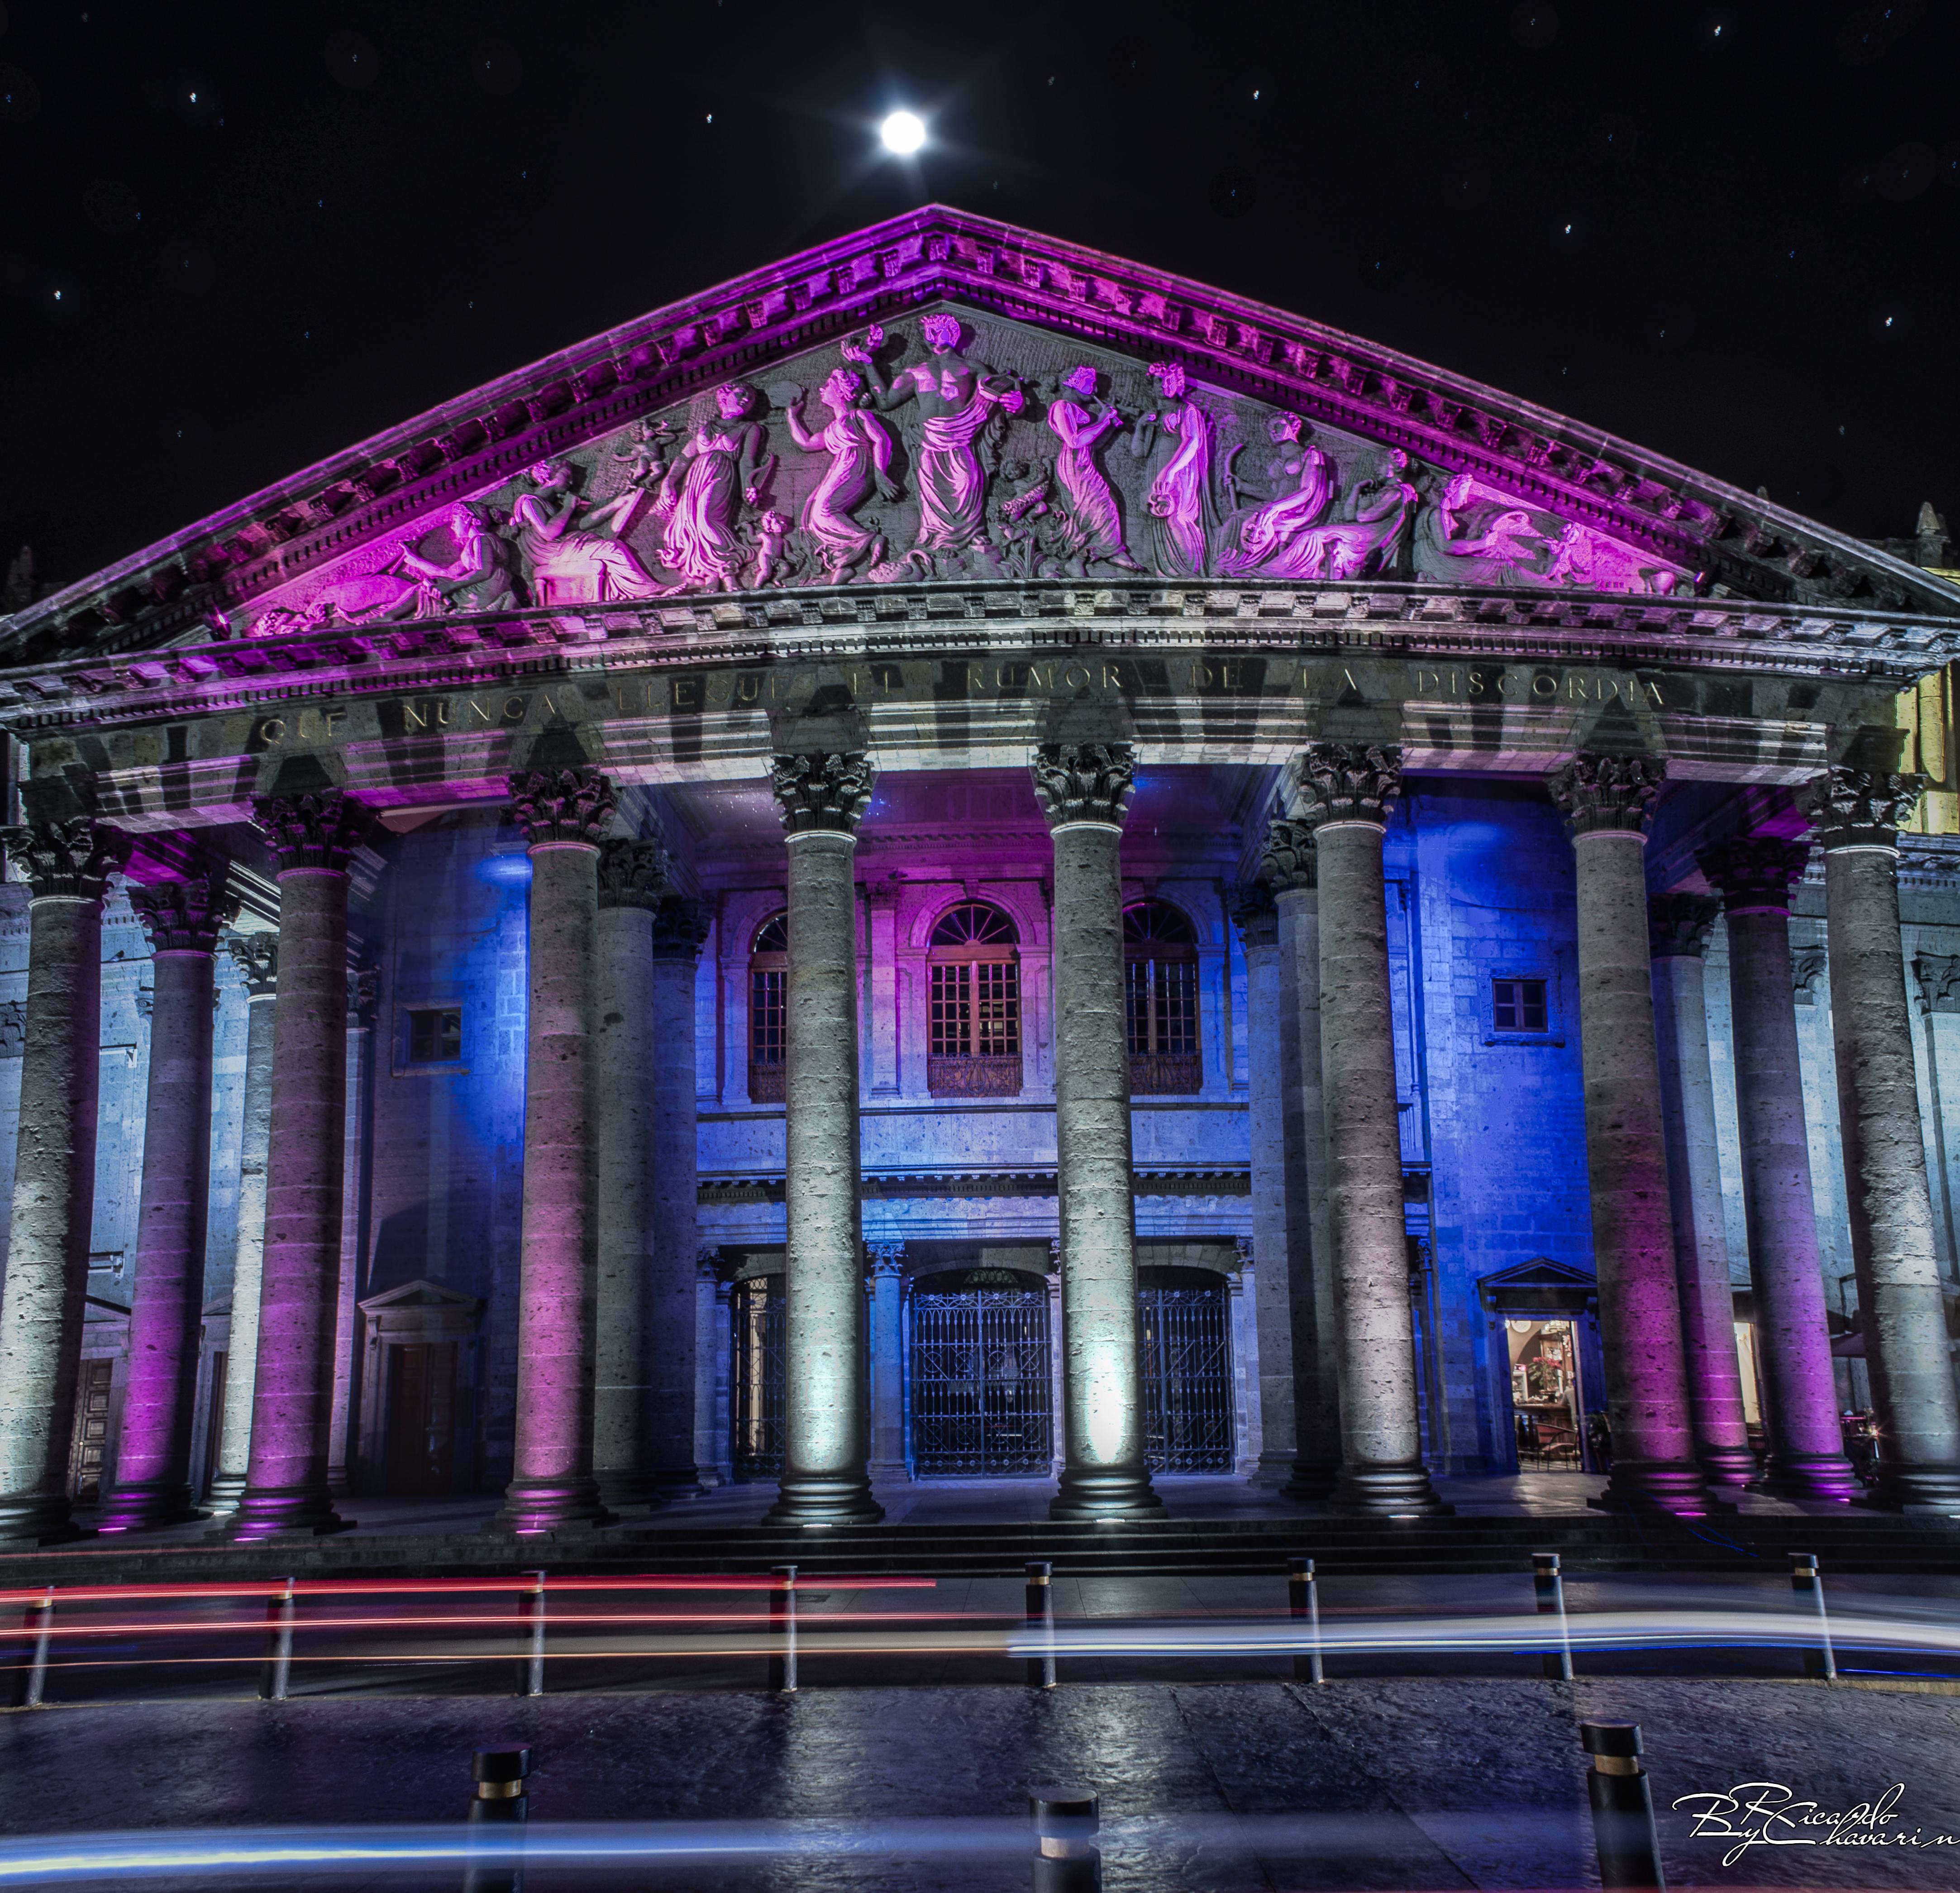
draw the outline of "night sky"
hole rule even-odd
[[[1863,536],[1909,535],[1922,498],[1960,524],[1952,301],[1960,266],[1960,6],[1757,0],[1729,5],[1356,3],[1196,7],[717,4],[222,7],[148,0],[10,0],[0,33],[0,559],[30,542],[41,577],[73,579],[368,434],[612,324],[918,203],[936,199],[1183,273],[1375,339],[1556,408]],[[918,161],[880,155],[874,124],[897,105],[925,116],[934,140]]]

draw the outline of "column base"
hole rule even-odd
[[[778,1498],[762,1521],[765,1525],[873,1525],[884,1518],[884,1509],[876,1501],[866,1474],[819,1474],[787,1472],[779,1483]]]
[[[552,1478],[514,1479],[506,1490],[505,1503],[490,1522],[489,1529],[524,1535],[585,1530],[615,1522],[616,1516],[602,1500],[598,1481],[590,1473]]]
[[[1877,1487],[1857,1503],[1869,1509],[1885,1512],[1960,1515],[1960,1464],[1890,1464],[1880,1462]]]
[[[302,1488],[253,1488],[248,1484],[235,1511],[213,1537],[215,1541],[247,1542],[281,1538],[319,1538],[351,1530],[355,1522],[341,1519],[323,1487],[310,1486]]]
[[[1292,1452],[1270,1451],[1263,1451],[1249,1475],[1249,1483],[1256,1488],[1277,1489],[1284,1486],[1292,1477],[1294,1463]]]
[[[1703,1468],[1694,1462],[1616,1460],[1611,1467],[1606,1491],[1587,1502],[1590,1508],[1619,1513],[1661,1512],[1683,1516],[1699,1516],[1736,1509],[1732,1503],[1714,1496],[1709,1490]]]
[[[873,1487],[913,1483],[913,1474],[908,1464],[902,1460],[892,1461],[873,1460],[867,1467],[867,1475]]]
[[[1752,1485],[1761,1477],[1761,1464],[1752,1448],[1743,1447],[1710,1447],[1698,1453],[1697,1461],[1704,1469],[1708,1483],[1713,1487],[1739,1489]]]
[[[221,1475],[212,1481],[205,1503],[206,1508],[213,1516],[224,1517],[235,1512],[247,1483],[243,1475]]]
[[[1844,1503],[1862,1494],[1864,1488],[1847,1459],[1841,1454],[1800,1455],[1780,1454],[1772,1451],[1767,1460],[1758,1488],[1783,1497]]]
[[[1326,1502],[1333,1499],[1338,1486],[1341,1468],[1338,1461],[1293,1458],[1287,1469],[1287,1476],[1280,1487],[1280,1496],[1303,1502]]]
[[[22,1547],[69,1543],[85,1534],[72,1517],[72,1502],[65,1491],[46,1493],[20,1492],[0,1496],[0,1546]]]
[[[1050,1518],[1055,1521],[1157,1517],[1163,1512],[1163,1502],[1152,1488],[1147,1468],[1141,1465],[1124,1468],[1064,1468],[1060,1477],[1058,1493],[1050,1504]]]
[[[599,1471],[593,1477],[601,1506],[613,1511],[659,1507],[667,1503],[670,1496],[656,1475],[650,1473]]]
[[[1419,1462],[1340,1466],[1327,1508],[1331,1516],[1442,1516],[1454,1515],[1454,1508],[1442,1501],[1434,1491],[1427,1471]]]
[[[116,1485],[101,1500],[97,1520],[97,1532],[104,1534],[157,1529],[188,1522],[205,1515],[193,1503],[188,1483],[148,1481]]]

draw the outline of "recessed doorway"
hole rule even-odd
[[[1519,1471],[1577,1471],[1583,1468],[1583,1410],[1574,1324],[1568,1318],[1510,1318],[1505,1321],[1509,1355],[1512,1406]]]

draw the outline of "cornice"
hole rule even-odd
[[[1827,610],[1857,594],[1873,608],[1960,613],[1960,585],[1617,438],[1405,355],[1256,301],[988,218],[933,205],[754,271],[543,359],[325,460],[0,622],[0,650],[84,645],[97,656],[169,643],[295,575],[452,497],[495,483],[533,462],[871,320],[939,299],[1155,359],[1180,359],[1195,376],[1278,402],[1455,470],[1483,473],[1552,510],[1649,548],[1718,585]]]
[[[680,602],[616,603],[412,622],[399,629],[316,631],[274,639],[183,645],[126,660],[93,658],[0,671],[0,727],[24,734],[203,716],[320,698],[473,690],[620,669],[1028,649],[1193,648],[1326,654],[1351,648],[1459,661],[1485,659],[1833,676],[1903,687],[1960,652],[1960,618],[1821,613],[1807,607],[1572,592],[1467,588],[1402,582],[1277,590],[1155,584],[1115,588],[1054,580],[945,582],[753,592]]]

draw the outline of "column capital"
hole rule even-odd
[[[854,835],[872,792],[876,772],[864,752],[778,754],[772,760],[770,784],[786,834],[791,837],[813,831]]]
[[[508,781],[515,817],[530,848],[553,843],[581,843],[596,848],[616,808],[612,786],[603,773],[589,766],[514,772]]]
[[[1887,773],[1834,765],[1812,782],[1800,805],[1818,830],[1818,844],[1825,852],[1849,847],[1896,848],[1898,830],[1910,820],[1925,786],[1925,777],[1917,773]]]
[[[1316,888],[1317,876],[1317,858],[1314,847],[1312,825],[1306,821],[1281,817],[1270,822],[1262,857],[1261,876],[1274,894]]]
[[[672,861],[663,843],[654,840],[617,839],[599,843],[597,907],[601,910],[626,907],[657,910],[670,890]]]
[[[129,900],[155,952],[183,951],[215,954],[219,933],[239,913],[240,897],[228,888],[226,869],[221,865],[180,881],[128,885]]]
[[[375,1023],[378,1007],[379,967],[375,966],[349,966],[348,971],[348,1017],[350,1027],[371,1027]]]
[[[655,910],[652,931],[652,954],[657,959],[683,958],[691,963],[695,960],[708,930],[708,919],[702,902],[675,894],[668,894]]]
[[[284,796],[255,797],[252,803],[253,821],[275,855],[278,872],[306,868],[344,872],[352,852],[367,836],[369,817],[365,808],[339,789],[328,789],[315,792]]]
[[[1241,1235],[1235,1239],[1238,1263],[1241,1269],[1255,1267],[1255,1238]]]
[[[1309,746],[1289,770],[1289,786],[1293,798],[1293,819],[1310,832],[1333,824],[1361,823],[1384,829],[1402,786],[1401,746],[1319,741]]]
[[[278,958],[278,938],[275,932],[233,933],[225,935],[223,945],[239,967],[246,985],[248,999],[273,995],[276,990]]]
[[[1551,778],[1547,786],[1573,839],[1593,833],[1620,833],[1644,837],[1665,780],[1666,765],[1663,760],[1643,756],[1611,757],[1582,751]]]
[[[1675,892],[1650,896],[1647,903],[1650,958],[1704,958],[1712,926],[1721,909],[1718,897],[1687,892]]]
[[[1720,894],[1726,913],[1732,915],[1756,912],[1789,913],[1790,890],[1803,874],[1810,852],[1809,840],[1756,835],[1736,838],[1699,852],[1696,859],[1704,875]]]
[[[1278,919],[1272,888],[1264,878],[1250,881],[1233,882],[1228,891],[1228,904],[1233,920],[1239,929],[1246,950],[1277,945]]]
[[[906,1244],[902,1240],[866,1241],[865,1249],[874,1277],[892,1279],[900,1275]]]
[[[727,1286],[730,1278],[721,1250],[718,1247],[702,1246],[697,1248],[695,1262],[697,1276],[699,1280],[714,1282],[720,1286]]]
[[[106,891],[107,876],[127,859],[131,844],[129,838],[85,815],[56,821],[31,823],[0,829],[0,841],[8,860],[35,898],[62,897],[100,900]]]
[[[1051,830],[1071,823],[1093,823],[1121,828],[1134,788],[1135,752],[1127,743],[1042,744],[1036,751],[1031,765],[1034,789]]]

